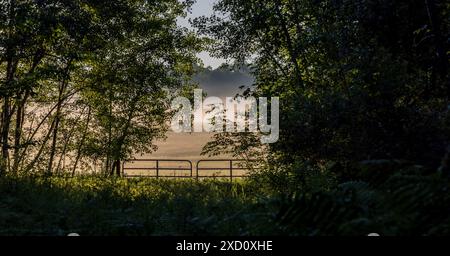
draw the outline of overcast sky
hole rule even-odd
[[[192,29],[192,28],[189,23],[189,19],[193,19],[193,18],[205,15],[208,16],[212,14],[213,12],[213,7],[214,3],[218,0],[197,0],[197,2],[193,5],[192,10],[192,11],[188,16],[186,19],[179,19],[178,22],[179,25],[182,26]],[[225,62],[225,60],[211,57],[207,52],[203,52],[197,55],[201,58],[206,66],[211,66],[212,68],[216,68]]]

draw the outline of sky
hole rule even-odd
[[[192,7],[191,13],[184,19],[179,19],[178,22],[179,25],[191,29],[193,29],[189,23],[189,19],[191,19],[202,16],[210,16],[213,12],[213,4],[218,0],[198,0]],[[197,55],[203,62],[206,67],[210,66],[214,69],[218,67],[222,64],[226,62],[224,59],[215,58],[210,56],[207,52],[202,52]]]

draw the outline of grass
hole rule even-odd
[[[75,232],[83,236],[92,235],[168,235],[172,236],[185,235],[303,235],[307,236],[324,235],[364,236],[370,233],[378,233],[384,236],[410,235],[425,236],[450,235],[450,175],[415,165],[410,166],[390,161],[374,161],[345,174],[351,177],[338,182],[329,182],[331,174],[313,172],[303,173],[303,182],[298,185],[290,180],[267,174],[231,183],[218,180],[202,180],[127,179],[84,176],[74,178],[6,177],[0,178],[0,235],[65,235]]]
[[[0,235],[66,235],[73,232],[85,235],[252,235],[273,234],[270,211],[265,203],[259,203],[267,199],[257,194],[259,190],[243,181],[231,184],[223,181],[209,180],[202,181],[184,180],[129,179],[114,178],[114,179],[87,176],[72,178],[56,178],[46,179],[34,177],[11,178],[5,177],[0,180]]]

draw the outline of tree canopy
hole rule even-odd
[[[135,152],[145,153],[154,149],[153,140],[164,137],[165,123],[169,117],[167,99],[176,91],[191,83],[189,78],[197,61],[195,54],[201,49],[203,43],[195,34],[177,26],[177,19],[185,15],[192,1],[163,0],[159,1],[131,1],[127,0],[111,1],[32,1],[11,0],[1,2],[0,49],[2,120],[1,124],[2,172],[22,170],[43,170],[48,174],[62,171],[62,166],[71,163],[64,171],[77,170],[77,164],[101,161],[108,172],[119,172],[120,161],[129,157]]]
[[[195,23],[200,32],[215,39],[215,44],[211,47],[216,55],[226,58],[234,58],[239,64],[250,60],[255,80],[253,96],[279,96],[281,103],[281,137],[279,142],[269,146],[275,164],[307,161],[315,165],[330,162],[342,164],[370,159],[400,159],[419,163],[437,168],[449,142],[449,99],[450,95],[449,58],[450,5],[445,1],[365,1],[327,1],[299,0],[250,1],[222,0],[215,5],[215,16],[196,18]],[[216,147],[208,147],[213,152]]]

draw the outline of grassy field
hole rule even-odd
[[[64,235],[74,232],[84,235],[248,235],[273,234],[270,211],[265,203],[259,203],[267,199],[258,194],[257,190],[243,181],[231,184],[220,181],[167,180],[145,179],[108,179],[97,177],[57,178],[46,179],[26,177],[28,178],[1,178],[0,186],[0,235]]]

